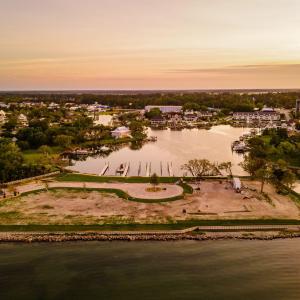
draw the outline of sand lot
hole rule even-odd
[[[5,224],[26,224],[30,223],[49,224],[65,224],[126,223],[135,221],[140,223],[167,222],[174,220],[201,219],[236,219],[267,218],[281,218],[300,219],[299,208],[295,203],[287,197],[276,194],[272,186],[267,185],[265,189],[271,200],[264,198],[255,189],[259,190],[259,183],[253,182],[243,182],[246,188],[242,194],[235,193],[227,182],[209,181],[201,183],[201,190],[180,200],[162,203],[144,203],[128,201],[111,194],[105,194],[95,191],[90,192],[58,190],[53,190],[7,200],[0,200],[0,223]]]

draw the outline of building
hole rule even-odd
[[[258,111],[254,112],[237,112],[233,113],[233,120],[241,122],[245,122],[249,123],[256,122],[275,122],[280,121],[280,114],[275,111]]]
[[[296,115],[300,115],[300,99],[297,99],[296,102]]]
[[[115,138],[117,139],[120,138],[130,137],[131,133],[130,129],[124,126],[120,127],[119,127],[112,131],[111,130],[111,135]]]
[[[0,110],[0,124],[4,123],[6,119],[6,113],[2,110]]]
[[[198,115],[195,113],[188,113],[190,114],[185,114],[184,116],[184,120],[188,122],[196,122],[198,119]]]
[[[23,114],[20,114],[18,117],[18,122],[21,127],[27,127],[28,125],[28,121],[27,117]]]
[[[199,112],[198,113],[198,117],[201,118],[208,118],[208,119],[213,117],[214,113],[210,111],[201,111]]]
[[[148,112],[152,109],[158,108],[159,110],[160,108],[161,113],[167,113],[165,114],[172,113],[181,113],[182,111],[182,106],[160,106],[150,105],[145,107],[145,111]]]
[[[151,118],[150,122],[151,126],[164,126],[166,124],[166,120],[161,116],[153,116],[155,117]]]

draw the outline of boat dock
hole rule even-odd
[[[168,172],[170,177],[173,177],[174,176],[172,162],[169,162],[167,163],[168,167]]]
[[[125,168],[123,173],[122,176],[122,177],[126,177],[129,170],[130,164],[129,162],[125,164]]]
[[[105,163],[105,166],[104,167],[99,174],[99,176],[103,176],[105,174],[109,167],[109,163]]]

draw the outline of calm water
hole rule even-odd
[[[138,175],[138,170],[141,162],[141,176],[145,176],[146,172],[146,164],[151,162],[151,173],[155,172],[160,176],[169,176],[167,163],[172,163],[174,175],[182,176],[184,171],[180,167],[189,160],[196,158],[205,158],[216,162],[231,161],[234,165],[233,170],[235,174],[240,175],[245,174],[238,164],[243,160],[243,156],[233,153],[231,149],[231,143],[250,129],[238,128],[223,125],[214,127],[209,130],[200,130],[196,129],[179,131],[163,130],[154,130],[149,129],[149,136],[157,136],[158,141],[154,143],[148,143],[138,150],[133,150],[127,146],[115,152],[104,158],[89,158],[85,161],[75,162],[75,165],[70,169],[85,173],[99,174],[106,162],[109,162],[110,167],[106,175],[115,175],[115,172],[121,163],[130,162],[130,166],[129,175],[134,176]]]
[[[188,241],[174,242],[97,242],[54,244],[0,244],[0,299],[144,299],[265,299],[286,299],[300,299],[300,240],[292,240],[264,241],[219,241],[197,242]]]

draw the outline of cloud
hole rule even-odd
[[[258,73],[273,72],[299,72],[300,76],[300,64],[297,63],[293,64],[261,64],[247,65],[227,66],[215,68],[194,68],[172,69],[167,71],[171,73],[175,73],[206,74],[210,73],[215,74],[224,74],[245,73],[249,73],[254,72]]]

